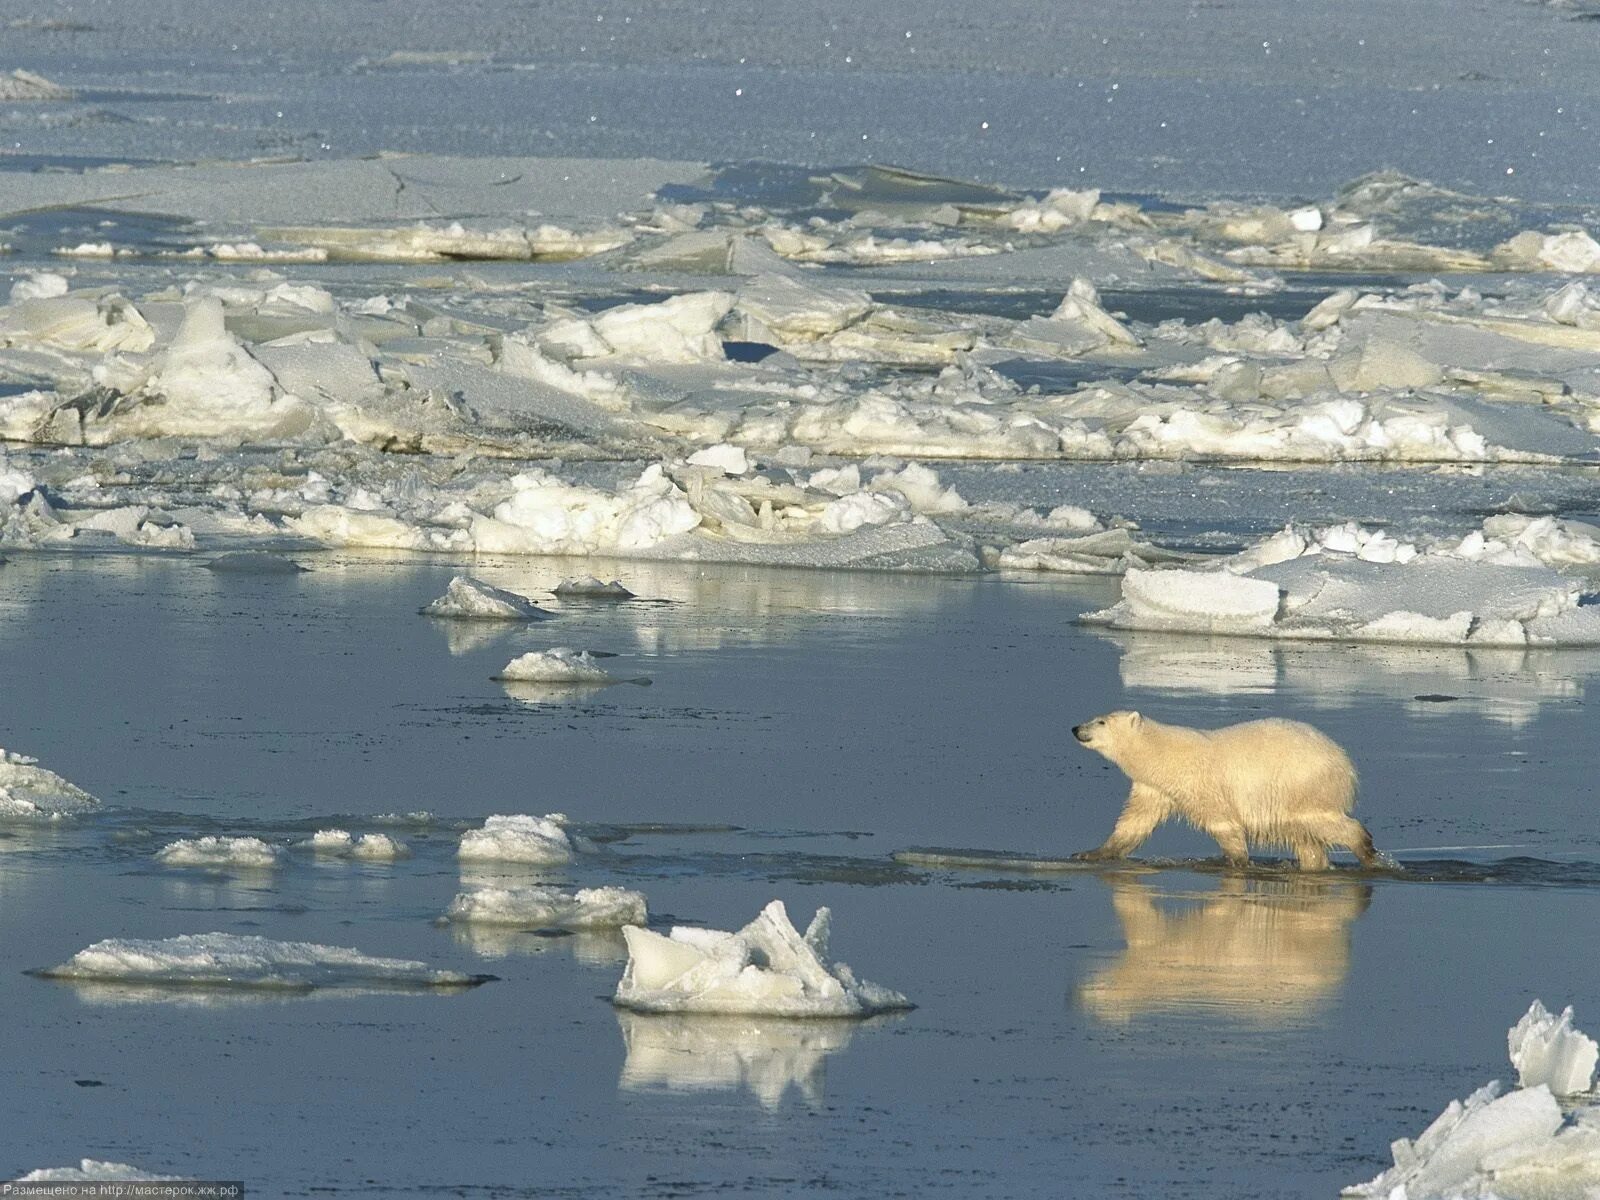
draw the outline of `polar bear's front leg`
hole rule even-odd
[[[1107,840],[1098,848],[1075,855],[1076,859],[1087,861],[1100,861],[1123,858],[1144,842],[1161,822],[1169,816],[1172,810],[1172,804],[1165,795],[1143,784],[1134,783],[1124,808]]]

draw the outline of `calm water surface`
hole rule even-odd
[[[1110,599],[1112,585],[1023,578],[928,578],[611,564],[648,603],[556,606],[556,619],[508,630],[431,621],[416,614],[454,573],[449,563],[308,555],[298,577],[216,576],[188,558],[20,555],[0,570],[0,739],[107,800],[104,816],[0,837],[1,1174],[97,1156],[190,1176],[244,1179],[261,1194],[662,1196],[701,1193],[1012,1196],[1327,1196],[1387,1165],[1387,1145],[1506,1067],[1503,1032],[1537,995],[1554,1007],[1600,994],[1600,966],[1583,949],[1600,907],[1600,855],[1591,797],[1600,748],[1587,700],[1600,656],[1358,648],[1091,633],[1071,618]],[[893,852],[924,845],[1061,855],[1099,842],[1121,803],[1122,777],[1065,736],[1073,722],[1118,706],[1201,726],[1271,714],[1312,720],[1351,748],[1365,779],[1361,813],[1410,878],[1223,876],[1204,838],[1163,829],[1134,869],[1033,874],[901,867]],[[616,936],[446,929],[434,920],[464,882],[453,852],[461,824],[492,812],[566,812],[599,842],[567,869],[466,880],[627,885],[645,890],[657,919],[737,928],[776,896],[801,926],[819,904],[834,908],[836,956],[918,1001],[911,1014],[859,1024],[632,1018],[605,1003],[626,957]],[[224,993],[73,986],[23,976],[96,940],[215,930],[348,945],[502,978],[461,994],[346,993],[263,999]],[[175,836],[244,832],[286,842],[331,824],[396,832],[416,854],[393,866],[322,862],[292,852],[276,872],[219,874],[159,867],[152,853]],[[555,695],[507,689],[489,678],[514,655],[554,644],[616,652],[615,670],[654,683]],[[589,564],[478,562],[490,582],[538,595]],[[432,824],[377,826],[375,813],[431,811]]]

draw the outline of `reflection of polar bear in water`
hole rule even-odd
[[[1329,846],[1349,846],[1366,867],[1380,863],[1369,832],[1348,813],[1354,803],[1357,775],[1347,755],[1335,742],[1307,724],[1279,719],[1257,720],[1209,731],[1162,724],[1122,710],[1074,727],[1075,738],[1119,766],[1132,781],[1131,793],[1109,839],[1100,847],[1077,857],[1090,860],[1121,858],[1136,848],[1168,817],[1177,816],[1216,839],[1231,866],[1247,865],[1250,842],[1291,847],[1305,870],[1326,870]]]
[[[1089,978],[1076,991],[1080,1003],[1100,1020],[1119,1023],[1151,1011],[1225,1010],[1255,1023],[1272,1024],[1303,1018],[1334,996],[1348,972],[1351,923],[1364,912],[1370,900],[1370,886],[1335,877],[1262,881],[1226,876],[1216,892],[1166,897],[1129,878],[1112,878],[1113,904],[1128,946],[1119,959]]]

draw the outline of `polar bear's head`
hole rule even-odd
[[[1138,711],[1119,710],[1109,713],[1073,727],[1072,733],[1080,743],[1116,761],[1118,748],[1126,745],[1129,738],[1140,730],[1144,720]]]

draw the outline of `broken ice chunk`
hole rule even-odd
[[[494,587],[470,576],[460,575],[453,577],[444,595],[434,600],[420,610],[424,615],[443,618],[489,620],[530,620],[550,615],[523,596]]]
[[[1572,1006],[1567,1006],[1557,1019],[1536,998],[1527,1012],[1508,1033],[1508,1048],[1512,1065],[1518,1070],[1520,1087],[1528,1088],[1544,1084],[1556,1095],[1569,1095],[1589,1091],[1593,1085],[1596,1063],[1600,1056],[1600,1044],[1572,1027]]]
[[[752,923],[735,933],[676,926],[667,937],[635,925],[624,928],[630,958],[613,1000],[618,1006],[648,1012],[742,1014],[797,1017],[855,1017],[913,1007],[903,994],[856,978],[846,964],[825,964],[830,912],[820,907],[803,939],[789,920],[783,902],[773,900]]]

